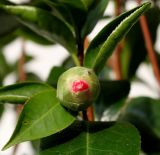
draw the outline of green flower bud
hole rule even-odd
[[[70,109],[75,111],[82,110],[86,109],[97,97],[99,93],[100,87],[99,81],[96,75],[93,70],[83,67],[73,67],[65,72],[61,75],[58,81],[57,90],[57,98],[60,100],[61,104]]]

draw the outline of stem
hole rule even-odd
[[[78,43],[78,54],[77,54],[79,61],[80,66],[83,66],[84,52],[84,48],[82,43],[81,45],[81,39]],[[82,112],[83,119],[87,121],[88,121],[87,112],[88,111],[84,110]]]
[[[80,66],[79,60],[75,54],[74,53],[71,55],[76,66]]]
[[[84,49],[83,44],[79,43],[78,46],[78,57],[80,65],[83,66],[84,53]]]
[[[121,45],[122,44],[120,44],[116,47],[115,52],[113,56],[114,64],[113,65],[116,77],[117,80],[123,79],[121,65],[121,59],[120,58],[122,50]]]
[[[146,43],[146,45],[148,56],[152,65],[154,74],[156,78],[159,85],[160,85],[160,69],[158,65],[158,61],[156,55],[156,54],[153,48],[153,44],[151,38],[150,32],[148,27],[146,18],[144,15],[140,17],[140,23],[144,38],[144,39]],[[137,3],[140,4],[141,2],[141,0],[137,0]]]
[[[88,106],[87,113],[88,121],[94,121],[94,108],[92,104],[89,108]],[[84,46],[86,50],[87,49],[89,45],[89,41],[87,37],[86,38],[84,42]]]
[[[16,155],[18,148],[19,145],[16,145],[13,150],[13,151],[12,155]]]
[[[115,14],[116,16],[120,15],[121,11],[121,0],[115,0]]]
[[[83,119],[87,121],[88,121],[87,111],[85,109],[83,112],[82,110]]]
[[[25,43],[23,39],[22,41],[22,54],[19,60],[18,68],[19,82],[25,81],[26,79],[26,75],[24,67],[25,61]]]
[[[87,112],[87,116],[89,121],[94,121],[94,109],[92,104],[89,108],[88,106]]]
[[[79,43],[78,44],[78,56],[80,65],[83,66],[84,54],[84,48],[88,48],[89,42],[87,38],[86,38],[83,44]],[[81,113],[83,113],[83,119],[87,121],[94,121],[94,111],[93,106],[91,106],[86,110],[85,110]]]
[[[122,79],[122,75],[121,62],[120,58],[122,50],[122,48],[121,44],[122,43],[118,44],[117,49],[116,47],[115,52],[113,56],[114,62],[114,63],[113,67],[115,72],[116,78],[117,79],[119,80]],[[120,15],[121,11],[121,0],[115,0],[115,16],[116,16]]]
[[[18,81],[21,82],[26,80],[26,75],[24,67],[25,63],[25,42],[26,41],[22,40],[22,54],[19,60],[18,67],[18,75],[19,77]],[[16,107],[16,111],[17,115],[17,117],[23,108],[23,105],[19,105]],[[16,155],[18,148],[19,145],[16,145],[13,150],[13,151],[12,155]]]

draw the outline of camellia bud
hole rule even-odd
[[[68,108],[75,111],[81,110],[85,110],[97,97],[99,93],[100,87],[99,81],[93,70],[83,67],[73,67],[65,72],[61,75],[58,81],[57,90],[57,96],[60,101],[62,104],[63,105]]]

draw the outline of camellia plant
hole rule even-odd
[[[146,101],[142,104],[154,102],[159,102],[159,100],[147,98],[138,98],[135,104],[130,107],[126,105],[126,98],[130,89],[130,84],[128,80],[106,81],[102,76],[106,70],[106,62],[113,52],[117,45],[121,40],[138,20],[140,16],[150,8],[151,2],[146,2],[137,7],[118,16],[111,21],[94,37],[87,48],[84,43],[87,39],[87,35],[92,31],[99,20],[103,18],[104,10],[105,12],[109,0],[42,0],[41,1],[35,0],[23,5],[16,5],[3,0],[0,3],[0,11],[5,15],[9,16],[16,23],[10,26],[12,31],[14,30],[14,34],[31,38],[43,44],[50,44],[59,43],[70,53],[70,57],[59,67],[54,67],[49,76],[46,83],[34,82],[25,82],[11,85],[0,88],[0,101],[3,105],[4,103],[19,104],[23,104],[23,108],[20,115],[15,129],[10,139],[3,149],[4,150],[25,141],[41,140],[37,154],[40,155],[73,155],[77,154],[82,155],[138,155],[141,149],[141,139],[138,130],[128,122],[138,125],[131,120],[136,116],[129,115],[129,112],[141,105],[137,103],[141,100]],[[110,116],[115,116],[117,121],[100,122],[104,110],[110,110]],[[118,114],[125,110],[120,118]],[[95,112],[96,120],[94,116]]]

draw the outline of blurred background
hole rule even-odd
[[[55,66],[60,66],[65,59],[69,56],[68,52],[61,46],[57,44],[53,45],[44,45],[30,40],[23,36],[17,37],[12,39],[12,34],[9,34],[10,41],[6,41],[8,42],[2,46],[0,42],[0,76],[1,85],[7,85],[12,84],[19,80],[19,68],[22,62],[20,61],[23,57],[24,52],[25,54],[25,60],[24,69],[27,75],[28,80],[33,80],[46,81],[51,69]],[[133,74],[135,73],[134,77],[135,79],[132,83],[130,92],[129,97],[143,96],[147,96],[155,98],[160,98],[160,89],[157,81],[154,75],[153,71],[152,66],[147,57],[147,54],[142,53],[142,54],[135,52],[136,55],[133,56],[137,64],[133,64],[133,72],[129,73],[132,79]],[[3,112],[0,112],[1,117],[0,122],[0,150],[10,137],[15,127],[17,120],[17,113],[13,105],[6,104],[5,107],[0,107],[1,109],[4,108]],[[155,12],[155,16],[151,15],[148,16],[151,26],[151,34],[153,31],[154,43],[154,48],[160,61],[160,26],[159,24],[160,20],[159,1],[155,1],[156,7],[153,8],[153,15]],[[97,33],[115,16],[114,5],[113,1],[111,0],[105,12],[105,18],[99,21],[92,33],[88,36],[88,40],[92,40]],[[16,152],[16,155],[34,155],[33,147],[28,141],[19,145]],[[132,0],[124,0],[126,11],[138,5],[136,1]],[[136,43],[133,48],[135,48],[135,51],[139,49],[141,45],[144,46],[144,42],[140,40],[140,38],[133,37]],[[0,155],[12,155],[14,148],[11,148],[5,151],[0,151]],[[127,37],[132,37],[133,34],[134,33],[139,33],[139,28],[137,24]],[[27,0],[9,0],[18,4],[23,3],[27,3]],[[111,70],[108,75],[110,79],[115,79],[115,73]],[[3,18],[0,13],[0,27],[3,28],[3,23],[1,22]],[[154,17],[154,23],[152,22]],[[3,44],[3,40],[0,40],[1,41]]]

